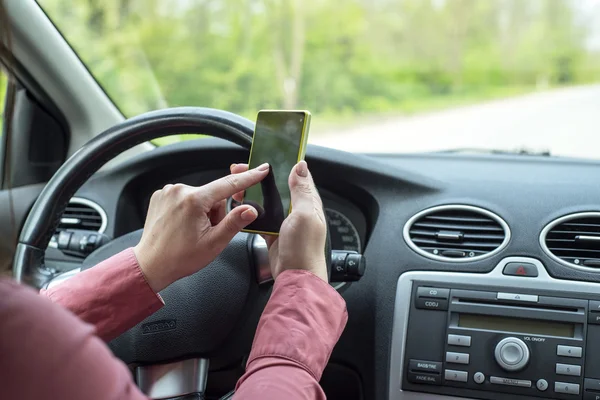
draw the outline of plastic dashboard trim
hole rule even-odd
[[[425,257],[438,261],[453,263],[461,263],[481,261],[491,257],[499,253],[507,247],[511,239],[511,231],[509,226],[503,218],[491,211],[481,207],[465,204],[445,204],[427,208],[412,216],[405,224],[403,230],[403,237],[407,245],[415,252]],[[452,211],[450,210],[469,211],[482,214],[492,219],[500,225],[504,232],[504,238],[501,244],[493,250],[485,254],[479,256],[463,258],[453,258],[435,255],[423,250],[411,239],[410,230],[416,221],[424,217],[439,211]]]
[[[597,294],[600,285],[596,283],[556,279],[550,276],[541,262],[537,259],[526,257],[508,257],[501,260],[491,272],[483,274],[479,273],[467,273],[424,271],[413,271],[404,273],[399,277],[396,292],[390,359],[389,392],[389,400],[415,400],[430,399],[434,400],[467,399],[466,398],[401,390],[406,339],[413,281],[428,281],[459,284],[467,281],[471,284],[477,285],[494,286],[519,287],[519,289],[548,290],[560,292],[577,292],[593,294]],[[538,268],[538,278],[507,276],[502,273],[504,266],[510,262],[525,262],[533,264]]]

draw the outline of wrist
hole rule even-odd
[[[156,294],[168,286],[171,282],[165,277],[161,275],[161,268],[158,267],[154,261],[153,257],[144,249],[139,244],[132,249],[138,262],[138,264],[149,286]]]

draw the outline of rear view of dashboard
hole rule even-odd
[[[369,263],[364,277],[341,290],[349,313],[347,326],[332,354],[331,362],[345,367],[355,375],[352,393],[328,398],[391,400],[453,398],[505,400],[512,399],[600,399],[600,313],[595,312],[600,295],[600,186],[596,183],[600,170],[599,162],[541,157],[437,154],[363,156],[310,146],[306,157],[323,199],[335,250],[361,251]],[[107,213],[106,234],[114,238],[142,227],[151,194],[171,182],[201,185],[226,174],[230,163],[246,161],[248,151],[221,141],[205,139],[158,149],[129,161],[115,170],[98,174],[75,195],[98,203]],[[246,346],[250,345],[255,326],[249,326]],[[332,386],[348,387],[336,381]]]

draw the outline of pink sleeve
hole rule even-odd
[[[82,399],[91,400],[140,400],[147,399],[134,384],[129,370],[121,361],[115,358],[105,344],[95,335],[94,326],[84,323],[71,313],[37,294],[31,289],[6,280],[0,280],[0,355],[0,383],[2,398],[13,399],[43,399],[48,398],[70,400]]]
[[[305,399],[325,399],[325,395],[318,383],[332,351],[340,336],[347,322],[347,312],[344,300],[331,286],[310,272],[298,270],[290,270],[282,273],[276,280],[271,297],[260,319],[245,373],[237,383],[235,399],[245,400],[258,399],[284,399],[288,400]]]
[[[85,322],[95,325],[98,336],[106,341],[110,341],[162,307],[164,304],[160,296],[153,291],[148,284],[135,256],[133,249],[129,248],[104,261],[96,266],[78,274],[72,278],[48,290],[41,290],[41,294],[71,311]]]

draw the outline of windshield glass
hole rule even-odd
[[[258,109],[306,109],[314,113],[309,142],[346,150],[362,152],[412,152],[469,149],[546,152],[556,155],[598,158],[600,141],[600,0],[125,0],[42,0],[38,1],[116,105],[127,117],[154,109],[177,106],[205,106],[232,111],[254,120]]]

